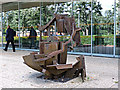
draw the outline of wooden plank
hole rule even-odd
[[[78,76],[80,72],[80,68],[81,70],[83,68],[82,64],[83,56],[78,57],[75,59],[79,60],[73,65],[73,68],[68,70],[65,74],[65,78],[72,78]]]
[[[72,64],[59,64],[61,65],[57,65],[56,68],[59,69],[69,69],[73,67]]]
[[[42,54],[36,54],[34,55],[36,60],[37,59],[38,59],[46,57],[46,55]]]
[[[57,29],[58,33],[62,33],[64,30],[64,19],[61,19],[57,20],[56,24],[57,22]]]
[[[34,62],[35,58],[34,60],[34,55],[25,55],[27,56],[23,56],[24,62],[24,63],[33,69],[41,72],[42,71],[42,67],[38,66],[41,64],[38,62]]]
[[[67,58],[67,45],[64,46],[64,48],[65,46],[64,51],[65,52],[61,53],[60,54],[59,64],[66,64]],[[61,41],[60,45],[61,49],[63,45],[62,46],[63,43]]]
[[[58,43],[56,42],[52,42],[48,44],[45,44],[44,50],[44,54],[48,54],[54,51],[58,50]]]
[[[53,60],[55,60],[55,59],[57,60],[57,56],[58,54],[57,53],[59,53],[59,51],[57,51],[58,50],[58,42],[49,42],[49,43],[47,43],[46,42],[44,43],[44,42],[40,42],[40,54],[43,54],[48,56],[43,57],[42,58],[35,60],[36,62],[41,62],[40,64],[42,64],[43,61],[45,61],[45,63],[47,65],[53,64]],[[61,51],[60,52],[61,52]],[[44,63],[43,63],[44,64]]]
[[[47,24],[43,26],[39,26],[39,30],[42,31],[46,29],[54,22],[56,18],[55,17],[51,19]]]
[[[42,42],[40,42],[40,54],[44,54],[44,43]]]
[[[72,64],[61,64],[57,65],[47,65],[47,67],[56,67],[56,69],[69,69],[73,67]]]
[[[58,65],[47,65],[46,67],[48,68],[52,67],[56,67]]]
[[[73,78],[74,74],[76,71],[76,69],[74,68],[67,70],[64,76],[66,78]]]
[[[67,69],[56,69],[56,67],[47,67],[47,69],[51,74],[55,75],[59,75],[67,71]]]

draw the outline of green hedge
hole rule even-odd
[[[114,45],[114,35],[107,35],[97,36],[97,37],[96,39],[96,35],[93,35],[93,41],[94,45],[95,43],[98,37],[99,44],[97,45],[100,45],[102,41],[101,40],[103,37],[104,39],[104,43],[101,45]],[[87,44],[91,44],[91,36],[89,35],[87,36],[81,36],[81,43],[82,45]],[[30,41],[31,40],[27,38],[29,37],[20,37],[20,39],[23,45],[24,44],[29,44]],[[66,41],[71,37],[69,36],[58,36],[60,39],[60,41]],[[14,37],[15,43],[18,43],[19,41],[19,37]],[[43,36],[42,39],[46,40],[48,36]],[[5,43],[6,41],[5,36],[4,35],[3,40]],[[39,38],[38,36],[36,42],[39,42]],[[1,38],[3,37],[0,37],[0,41],[1,43]]]

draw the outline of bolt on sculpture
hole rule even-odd
[[[45,78],[56,79],[62,77],[67,78],[71,78],[78,77],[81,72],[82,81],[83,79],[83,82],[86,76],[86,73],[84,57],[85,56],[81,55],[75,59],[77,59],[77,61],[76,63],[72,65],[73,64],[66,64],[67,58],[67,44],[73,41],[78,45],[80,44],[80,35],[79,31],[81,30],[80,28],[76,28],[75,23],[75,21],[73,17],[68,17],[68,15],[64,14],[56,14],[54,18],[47,24],[43,26],[39,26],[40,34],[40,50],[39,54],[37,53],[30,53],[30,55],[23,56],[24,62],[27,65],[33,69],[39,71],[39,72],[43,72],[45,74]],[[46,41],[42,40],[42,31],[43,31],[49,27],[54,21],[56,21],[57,27],[57,32],[61,32],[66,33],[71,35],[71,37],[68,41],[64,42],[60,41],[59,37],[55,36],[49,36],[47,40]],[[48,32],[49,34],[49,30],[48,28]]]

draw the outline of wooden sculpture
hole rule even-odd
[[[54,18],[47,24],[39,27],[40,33],[40,49],[39,53],[30,53],[30,55],[23,56],[24,62],[27,65],[33,69],[43,73],[45,74],[45,78],[56,79],[62,77],[67,78],[71,78],[78,77],[80,73],[81,75],[83,82],[86,76],[85,62],[84,57],[85,56],[81,55],[75,59],[77,59],[77,62],[74,64],[66,64],[67,58],[67,44],[73,41],[78,45],[80,44],[80,35],[79,31],[81,30],[80,28],[76,28],[75,23],[75,21],[73,17],[68,17],[65,13],[64,15],[58,14],[56,14]],[[60,41],[60,39],[56,36],[49,36],[47,40],[46,41],[42,40],[42,31],[43,31],[49,27],[54,21],[56,21],[57,27],[57,32],[61,32],[66,33],[71,35],[71,37],[68,41],[64,42]]]

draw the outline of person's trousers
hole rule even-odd
[[[33,45],[35,49],[36,48],[35,39],[33,39],[35,38],[31,39],[30,48],[30,50]]]
[[[7,51],[9,44],[11,42],[13,50],[13,52],[15,52],[15,48],[14,41],[8,41],[7,42],[5,49]]]

